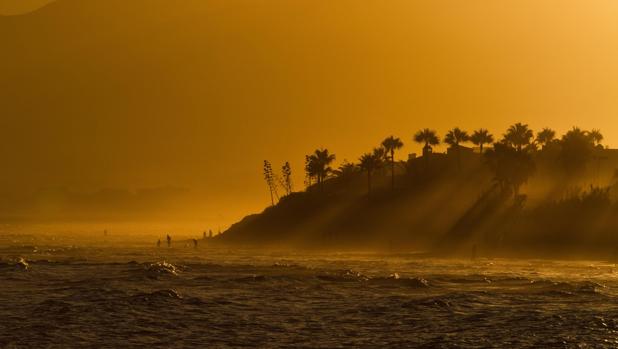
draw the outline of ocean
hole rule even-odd
[[[618,348],[618,275],[615,263],[600,261],[570,261],[491,259],[464,260],[429,258],[413,253],[308,253],[212,248],[201,242],[196,248],[181,241],[158,248],[151,242],[114,240],[86,241],[23,235],[4,235],[0,241],[0,348],[418,348]]]

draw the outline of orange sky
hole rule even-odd
[[[473,0],[390,1],[240,0],[62,0],[39,11],[21,16],[0,17],[0,39],[5,46],[0,61],[0,155],[5,161],[0,175],[5,191],[26,191],[45,186],[66,186],[80,191],[110,187],[133,188],[173,185],[200,191],[210,210],[218,212],[225,224],[270,202],[261,175],[262,159],[271,159],[277,168],[284,160],[291,160],[298,189],[302,184],[301,170],[304,155],[317,147],[328,147],[341,159],[353,160],[392,133],[407,142],[402,154],[421,150],[409,140],[418,128],[431,127],[442,133],[455,125],[469,130],[482,126],[500,135],[511,122],[524,121],[536,129],[549,126],[561,132],[574,125],[602,130],[609,145],[616,145],[618,138],[618,4],[614,1],[525,0],[511,1]],[[27,8],[11,7],[11,1],[0,0],[0,13],[13,13]],[[12,4],[28,5],[21,0]]]
[[[32,11],[52,1],[50,0],[0,0],[0,15],[11,15],[20,14]]]

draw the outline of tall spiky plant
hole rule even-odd
[[[293,189],[292,175],[292,171],[290,163],[286,161],[284,165],[282,166],[281,170],[282,174],[282,178],[281,182],[282,186],[285,190],[287,195],[291,194]]]
[[[271,163],[267,160],[264,160],[263,170],[264,178],[266,182],[269,189],[271,200],[271,205],[274,206],[275,204],[275,198],[279,199],[278,198],[277,190],[276,177],[273,172]]]

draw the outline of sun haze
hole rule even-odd
[[[58,204],[55,188],[78,193],[96,193],[102,190],[129,190],[171,188],[191,192],[191,206],[174,206],[215,224],[228,225],[246,213],[259,210],[270,202],[262,174],[262,160],[268,159],[277,167],[290,160],[296,187],[302,187],[304,156],[319,147],[328,147],[340,160],[354,160],[392,133],[405,141],[404,153],[421,153],[411,136],[421,127],[435,128],[441,135],[454,126],[469,130],[483,126],[499,136],[512,122],[526,122],[535,130],[549,125],[561,133],[575,125],[603,130],[607,144],[615,146],[618,134],[615,118],[618,113],[618,49],[617,4],[608,0],[595,2],[536,0],[501,2],[487,0],[391,1],[284,1],[60,0],[23,16],[0,17],[0,39],[3,44],[0,68],[1,123],[0,140],[2,195],[6,208],[44,192],[45,213]],[[4,2],[0,9],[8,13],[23,12],[42,5],[44,1]]]
[[[0,348],[291,348],[601,348],[618,347],[618,123],[618,1],[612,0],[43,0],[0,0]]]

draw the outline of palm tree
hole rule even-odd
[[[444,143],[448,144],[452,147],[454,148],[458,148],[462,142],[463,143],[464,143],[470,140],[470,138],[466,131],[461,130],[461,129],[457,127],[447,132],[445,137],[444,139]]]
[[[330,165],[336,158],[334,154],[330,154],[327,149],[317,149],[313,154],[306,157],[306,169],[307,173],[310,177],[313,176],[317,178],[317,182],[322,190],[324,181],[328,175],[333,171]]]
[[[594,141],[588,132],[584,131],[577,127],[573,127],[560,139],[561,149],[560,158],[565,168],[565,173],[569,176],[573,176],[580,175],[587,165],[593,158],[594,145]]]
[[[604,138],[599,129],[592,129],[592,130],[588,132],[588,135],[596,146],[600,145],[600,144],[603,139]]]
[[[488,150],[484,155],[490,168],[494,174],[494,179],[500,187],[503,192],[512,194],[514,198],[518,197],[520,188],[529,178],[535,172],[535,163],[530,153],[519,151],[504,142],[499,142],[494,145],[493,149]]]
[[[549,128],[543,128],[542,131],[538,132],[536,138],[536,142],[542,145],[543,149],[544,149],[555,140],[555,131]]]
[[[485,144],[490,144],[494,142],[494,139],[492,134],[490,134],[488,130],[482,128],[475,131],[474,132],[470,138],[470,141],[474,144],[478,146],[479,146],[479,150],[482,155],[483,152],[483,148]]]
[[[504,136],[505,143],[516,148],[520,153],[524,146],[529,145],[533,136],[533,131],[529,129],[528,124],[517,123],[509,127],[509,128]]]
[[[320,183],[323,185],[323,182],[332,171],[330,165],[336,158],[335,154],[330,154],[327,149],[319,149],[315,151],[316,158],[317,156],[319,166],[318,167],[319,171],[318,171]]]
[[[400,139],[393,136],[391,136],[382,141],[382,146],[387,153],[390,153],[391,171],[391,189],[394,190],[395,182],[395,151],[402,148],[404,144]]]
[[[344,159],[342,163],[337,170],[333,171],[339,178],[346,179],[350,178],[353,174],[357,172],[358,168],[359,167],[355,164],[348,161]]]
[[[380,146],[373,149],[373,155],[379,159],[383,162],[388,160],[388,155],[386,150],[384,147]]]
[[[441,143],[437,135],[436,131],[426,128],[421,130],[420,130],[415,134],[413,138],[415,142],[419,143],[424,144],[423,151],[423,156],[425,156],[432,152],[432,146],[435,146]]]
[[[366,153],[361,156],[359,160],[359,165],[362,170],[367,171],[368,185],[368,195],[372,194],[371,193],[371,181],[373,172],[377,169],[381,167],[382,163],[382,158],[377,154],[375,154],[375,149],[373,153]]]
[[[458,168],[461,168],[460,149],[460,144],[469,141],[470,138],[466,131],[464,131],[457,127],[449,131],[444,138],[444,143],[448,144],[456,152],[457,160],[457,164]]]

